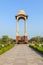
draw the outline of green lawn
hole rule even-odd
[[[6,35],[4,35],[4,37],[3,35],[1,39],[0,37],[0,55],[12,48],[14,47],[15,43],[14,39],[10,38]]]
[[[13,48],[15,44],[10,44],[12,45],[8,45],[2,48],[0,48],[0,55],[12,48]]]
[[[28,46],[36,50],[42,54],[43,54],[43,47],[37,46],[39,45],[33,45],[31,44]]]

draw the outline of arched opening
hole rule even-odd
[[[19,32],[19,36],[24,36],[24,21],[25,20],[21,19],[17,22],[19,23],[18,26]]]

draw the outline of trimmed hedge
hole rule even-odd
[[[0,49],[0,55],[12,48],[14,47],[14,44],[10,44],[12,45],[9,45],[5,47]]]
[[[31,45],[28,46],[34,49],[42,54],[43,54],[43,48],[33,45],[29,44]]]

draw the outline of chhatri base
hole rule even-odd
[[[28,37],[26,36],[16,36],[16,44],[21,43],[19,42],[28,43]]]

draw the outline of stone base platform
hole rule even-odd
[[[28,37],[26,36],[16,36],[16,42],[17,44],[21,42],[28,43]]]

